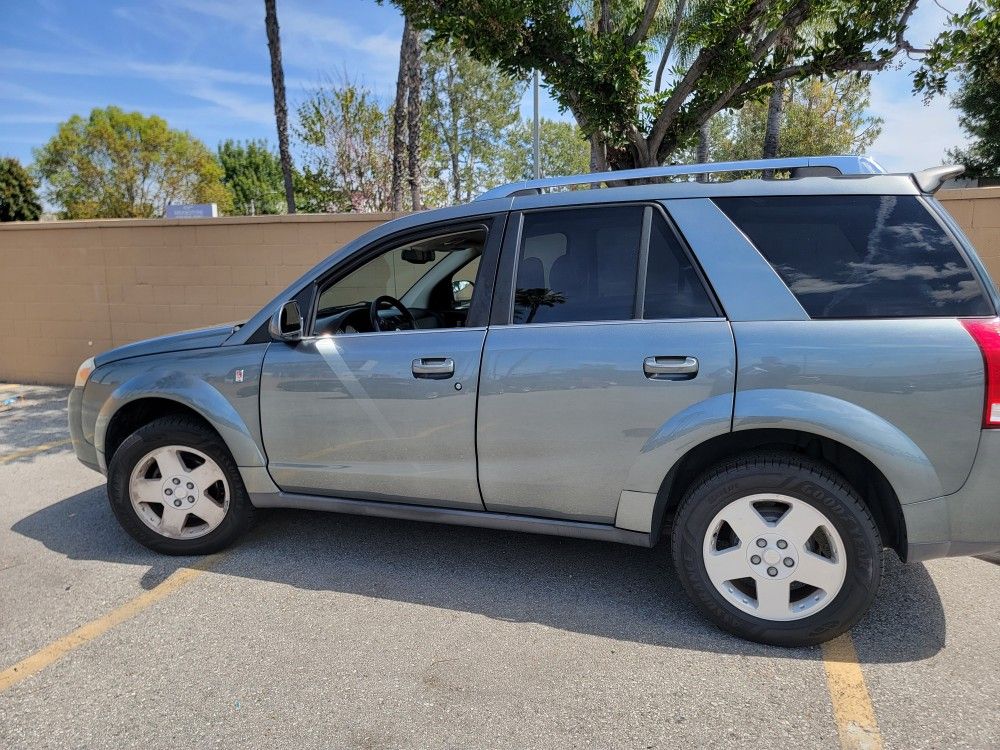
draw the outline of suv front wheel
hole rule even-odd
[[[675,565],[685,590],[701,611],[722,628],[744,638],[773,645],[801,646],[818,644],[850,629],[866,612],[875,597],[881,576],[882,546],[877,526],[865,503],[843,478],[821,463],[790,453],[751,454],[717,465],[693,483],[679,505],[672,534],[672,549]]]
[[[175,555],[208,554],[224,548],[248,528],[253,510],[238,470],[227,448],[216,434],[196,420],[181,415],[158,419],[142,427],[129,436],[115,452],[109,464],[108,493],[112,509],[124,529],[140,543],[158,552]]]

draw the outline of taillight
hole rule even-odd
[[[1000,428],[1000,318],[990,319],[962,319],[962,324],[977,343],[982,353],[985,367],[986,395],[983,422],[983,428]]]

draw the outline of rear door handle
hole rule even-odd
[[[663,379],[678,380],[694,378],[698,372],[699,366],[697,358],[689,356],[649,356],[643,360],[643,371],[646,377],[652,379]]]
[[[443,357],[426,357],[412,360],[412,375],[417,378],[436,379],[446,379],[454,376],[454,359]]]

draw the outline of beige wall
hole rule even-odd
[[[163,333],[249,317],[286,285],[320,259],[392,216],[387,214],[347,214],[189,220],[123,220],[0,224],[0,382],[69,383],[82,359],[111,347]],[[1000,279],[1000,187],[941,191],[938,196],[971,238],[995,279]]]
[[[392,216],[388,214],[351,214],[184,220],[119,220],[0,224],[0,382],[71,383],[79,362],[108,348],[155,335],[249,317],[291,281],[333,251]]]
[[[937,196],[961,226],[970,239],[995,281],[1000,283],[1000,187],[941,190]]]

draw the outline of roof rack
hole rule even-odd
[[[841,156],[823,156],[799,157],[691,164],[583,174],[530,180],[506,184],[487,191],[477,197],[476,201],[532,194],[540,194],[545,190],[572,186],[679,176],[731,172],[771,170],[792,171],[798,176],[839,174],[844,175],[885,174],[885,170],[875,161],[866,156],[845,155]]]

